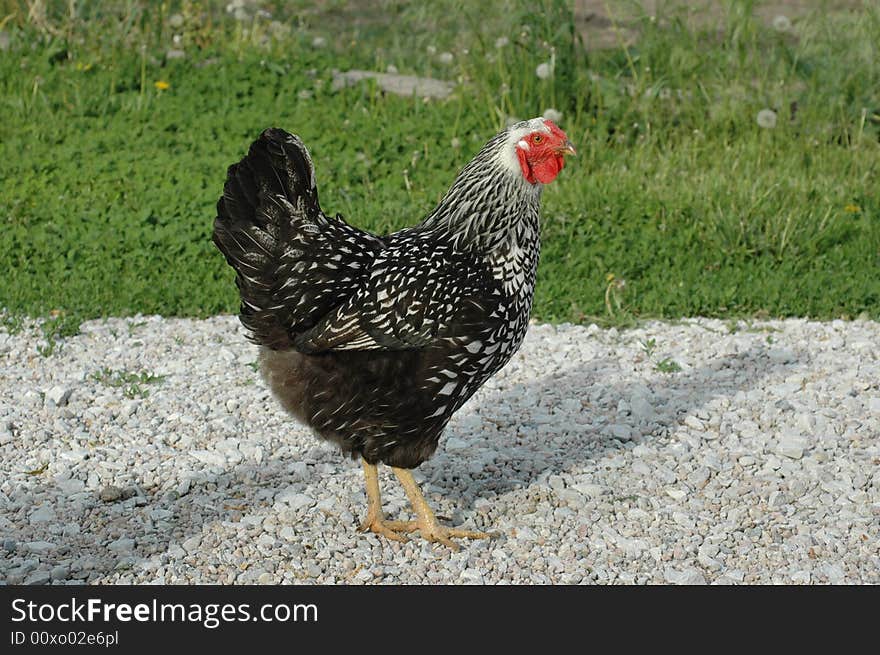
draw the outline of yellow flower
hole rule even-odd
[[[844,210],[848,213],[850,213],[855,214],[860,212],[860,207],[854,204],[849,204],[845,205]]]
[[[160,91],[162,91],[166,90],[170,88],[170,84],[166,81],[162,80],[157,80],[154,84],[155,88]]]

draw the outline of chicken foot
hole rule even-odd
[[[404,533],[419,531],[422,537],[430,542],[442,543],[455,551],[459,551],[459,546],[451,538],[463,538],[480,539],[495,536],[490,533],[442,526],[425,500],[409,469],[391,467],[406,492],[418,519],[409,521],[390,521],[383,517],[378,481],[377,466],[363,462],[368,500],[367,515],[360,528],[363,532],[368,530],[395,541],[407,541]]]

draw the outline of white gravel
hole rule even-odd
[[[0,333],[0,579],[10,583],[583,583],[880,583],[880,324],[866,321],[822,323],[796,320],[742,323],[700,319],[644,325],[636,329],[533,325],[520,353],[452,419],[435,457],[416,472],[437,514],[456,524],[500,531],[493,541],[464,542],[460,553],[416,539],[400,545],[355,530],[365,506],[361,468],[285,416],[253,370],[255,347],[246,342],[236,318],[225,316],[202,321],[141,317],[92,321],[47,358],[40,354],[41,332],[31,323],[15,334]],[[381,474],[386,512],[392,517],[407,517],[406,496],[384,468]],[[110,385],[120,372],[165,376],[133,387]]]

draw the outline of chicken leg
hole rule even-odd
[[[408,529],[411,522],[388,521],[384,517],[382,510],[378,478],[377,466],[363,460],[368,506],[366,516],[360,527],[361,531],[370,531],[395,541],[404,542],[408,539],[400,533],[411,531],[416,528]]]
[[[401,483],[418,518],[412,521],[389,521],[384,518],[381,507],[381,499],[378,482],[377,466],[363,462],[368,502],[367,516],[361,526],[362,531],[368,530],[395,541],[407,541],[403,534],[418,530],[423,538],[431,542],[442,543],[456,552],[460,547],[450,538],[466,538],[479,539],[494,536],[488,533],[442,526],[425,500],[409,469],[391,468]]]

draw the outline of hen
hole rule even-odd
[[[409,472],[431,456],[450,417],[492,375],[508,362],[525,337],[532,303],[539,252],[539,212],[542,187],[555,178],[574,149],[564,132],[549,120],[538,118],[513,125],[494,136],[462,170],[437,207],[419,225],[385,236],[371,235],[321,211],[312,161],[301,139],[280,129],[267,129],[251,146],[246,157],[230,167],[215,219],[213,241],[234,269],[241,300],[240,319],[260,348],[259,360],[264,380],[287,411],[345,452],[363,460],[369,509],[361,529],[404,541],[404,534],[418,530],[424,538],[457,548],[451,538],[483,538],[488,534],[440,525]],[[389,521],[383,517],[376,466],[380,461],[390,466],[405,489],[417,518],[413,521]]]

